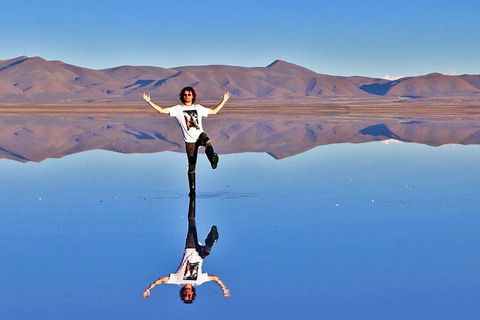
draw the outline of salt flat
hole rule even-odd
[[[261,100],[248,100],[236,101],[232,99],[215,118],[219,117],[226,118],[232,117],[263,118],[295,117],[320,118],[327,116],[348,119],[353,119],[357,117],[368,118],[384,118],[407,117],[452,120],[460,120],[464,118],[480,118],[480,97],[471,97],[461,96],[459,97],[423,98],[373,99],[347,99],[343,98],[327,99]],[[33,114],[37,115],[46,114],[60,114],[67,115],[71,114],[96,115],[121,115],[154,116],[157,112],[142,101],[139,96],[139,102],[127,104],[71,104],[67,105],[55,104],[18,104],[0,103],[0,114]],[[158,101],[157,104],[164,106],[170,106],[178,103],[173,101]],[[217,102],[209,101],[198,101],[208,107],[214,107]]]

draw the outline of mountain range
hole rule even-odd
[[[398,97],[417,98],[456,96],[480,96],[480,75],[445,75],[437,73],[413,77],[406,77],[392,81],[384,79],[358,76],[336,76],[321,74],[288,62],[277,60],[265,67],[248,67],[217,65],[165,68],[149,66],[123,66],[99,70],[85,68],[58,61],[48,61],[42,58],[24,56],[6,60],[0,60],[0,104],[15,104],[19,103],[40,104],[59,104],[66,105],[76,103],[100,104],[140,102],[142,92],[149,91],[154,101],[178,101],[178,93],[184,86],[193,86],[197,92],[199,101],[217,101],[225,90],[229,90],[237,101],[260,100],[308,100],[341,97],[350,98]]]
[[[276,159],[282,159],[301,153],[319,146],[341,143],[361,143],[393,140],[406,143],[411,142],[435,146],[449,144],[480,145],[480,126],[476,120],[449,121],[396,119],[344,121],[335,118],[302,120],[286,118],[273,119],[224,119],[220,121],[205,119],[205,127],[214,144],[215,150],[220,154],[248,152],[258,152],[267,153]],[[22,162],[42,161],[48,158],[60,158],[68,155],[91,150],[105,150],[123,153],[148,153],[171,151],[184,153],[184,143],[176,121],[167,117],[158,117],[60,116],[1,116],[0,121],[0,158],[9,159]]]

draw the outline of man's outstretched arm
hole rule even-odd
[[[168,277],[160,277],[149,286],[143,293],[143,298],[149,298],[150,296],[150,292],[153,288],[159,284],[162,284],[167,283],[168,279]]]
[[[157,105],[151,101],[151,98],[149,93],[144,92],[143,95],[143,99],[152,107],[160,113],[167,114],[169,114],[169,111],[166,109],[168,108],[163,108]]]
[[[213,275],[209,275],[209,279],[213,281],[218,284],[221,288],[223,292],[223,296],[228,298],[229,296],[230,298],[230,292],[224,284],[217,276]]]
[[[228,100],[230,98],[231,94],[229,91],[225,91],[227,92],[224,92],[222,100],[215,108],[209,110],[208,114],[217,114],[224,105]]]

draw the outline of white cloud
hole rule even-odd
[[[385,75],[381,78],[386,79],[391,81],[399,79],[405,77],[403,76],[391,76],[387,74]]]
[[[397,143],[404,143],[404,142],[394,139],[389,139],[387,140],[383,140],[381,141],[382,143],[387,145]]]
[[[451,68],[447,70],[445,74],[448,75],[455,75],[457,74],[455,70]]]
[[[442,145],[441,147],[451,151],[452,150],[453,150],[457,149],[457,145],[455,144],[444,144],[446,145]]]

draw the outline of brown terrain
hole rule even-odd
[[[198,92],[198,99],[203,102],[217,101],[224,90],[230,90],[236,102],[274,101],[283,103],[292,100],[310,102],[328,99],[360,99],[377,100],[402,98],[407,99],[416,99],[438,97],[480,97],[480,75],[469,75],[449,76],[437,73],[414,77],[407,77],[392,81],[382,79],[357,76],[348,77],[320,74],[297,65],[279,60],[265,67],[246,67],[215,65],[168,68],[141,66],[124,66],[100,70],[89,69],[67,64],[60,61],[47,61],[39,57],[30,58],[24,56],[8,60],[0,60],[0,104],[4,106],[32,104],[36,105],[51,104],[67,106],[75,104],[98,105],[129,105],[140,101],[142,92],[147,91],[151,93],[155,101],[170,102],[178,101],[178,92],[185,86],[194,86]]]
[[[224,116],[288,116],[293,115],[298,116],[399,116],[424,114],[430,116],[476,116],[480,105],[480,75],[469,75],[449,76],[436,73],[415,77],[407,77],[393,81],[358,76],[346,77],[324,75],[287,62],[278,60],[266,67],[252,68],[220,65],[167,68],[140,66],[124,66],[101,70],[94,70],[71,65],[58,61],[47,61],[39,57],[29,58],[24,56],[8,60],[0,60],[0,114],[7,114],[142,114],[147,115],[153,113],[140,97],[144,91],[150,92],[154,101],[165,106],[178,102],[178,93],[182,87],[189,85],[197,89],[199,102],[208,106],[214,105],[220,98],[223,91],[228,90],[233,94],[227,108],[221,111]]]
[[[417,118],[349,118],[327,117],[323,119],[315,118],[242,118],[224,117],[218,116],[205,119],[206,130],[214,143],[216,151],[222,154],[246,152],[258,152],[267,153],[277,159],[281,159],[298,154],[319,146],[340,143],[361,143],[394,139],[401,142],[411,142],[435,146],[447,144],[480,144],[480,124],[476,119],[461,118],[448,120]],[[184,152],[184,143],[175,120],[165,116],[157,115],[151,117],[95,116],[70,115],[66,116],[50,115],[37,116],[17,115],[1,116],[0,123],[0,157],[23,162],[34,161],[41,161],[48,158],[60,158],[67,155],[85,151],[98,149],[126,153],[149,153],[167,151]]]
[[[170,68],[126,66],[102,70],[93,70],[39,58],[21,57],[0,62],[0,157],[25,162],[56,158],[83,151],[101,149],[126,153],[172,151],[183,152],[183,144],[179,128],[173,119],[159,114],[142,101],[141,94],[145,91],[150,92],[154,101],[165,106],[177,103],[179,89],[190,84],[198,90],[198,102],[211,107],[219,101],[223,91],[230,90],[233,95],[222,112],[205,120],[205,126],[219,153],[254,152],[265,152],[277,159],[288,157],[322,145],[337,143],[359,143],[392,139],[399,141],[420,143],[435,146],[446,144],[478,144],[480,137],[480,75],[448,76],[436,73],[423,76],[402,78],[394,81],[364,77],[341,77],[319,74],[299,66],[278,60],[266,67],[250,68],[230,66],[205,66]]]

